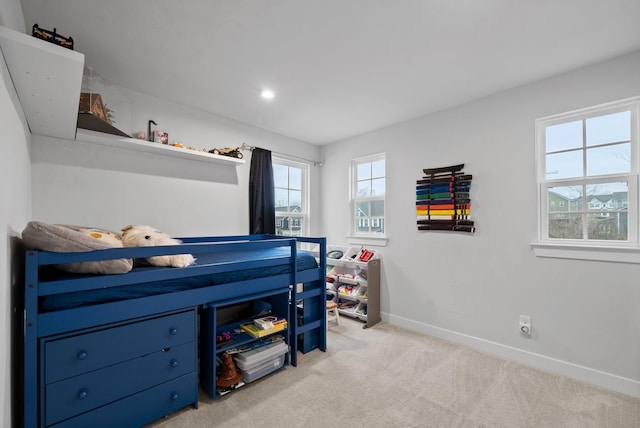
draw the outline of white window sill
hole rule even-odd
[[[634,247],[592,246],[572,244],[542,243],[531,243],[530,245],[537,257],[557,258],[596,261],[627,263],[636,263],[640,264],[640,247]]]
[[[347,240],[348,244],[353,245],[362,245],[379,246],[383,247],[387,245],[388,239],[386,236],[372,235],[348,235]]]

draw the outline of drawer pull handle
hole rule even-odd
[[[88,355],[86,351],[80,351],[79,353],[78,351],[77,358],[78,360],[82,360],[86,359]]]
[[[172,335],[176,335],[178,334],[178,330],[175,328],[170,328],[169,333]]]
[[[171,399],[174,401],[178,399],[179,398],[179,394],[176,392],[172,392],[171,395]]]
[[[179,364],[177,360],[175,359],[174,359],[170,361],[170,366],[174,368],[178,367]]]
[[[88,391],[85,389],[81,389],[78,393],[77,398],[81,400],[86,398],[88,395]]]

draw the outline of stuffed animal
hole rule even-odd
[[[122,242],[124,247],[164,246],[181,244],[182,241],[172,238],[167,234],[147,225],[129,225],[122,229]],[[157,256],[146,258],[149,263],[156,266],[186,267],[195,263],[195,258],[190,254],[179,254],[177,255]]]

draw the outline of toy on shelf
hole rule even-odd
[[[38,24],[34,24],[32,28],[32,35],[35,37],[60,46],[73,50],[74,48],[74,42],[72,37],[65,37],[57,33],[56,27],[52,31],[39,28]]]
[[[238,372],[235,364],[230,354],[224,352],[223,357],[223,362],[219,374],[216,378],[216,386],[224,388],[229,388],[239,383],[243,376],[242,373]]]
[[[240,148],[238,147],[236,148],[216,148],[209,150],[209,154],[210,153],[217,155],[221,155],[225,156],[234,157],[239,159],[243,159],[243,154]]]
[[[124,137],[131,137],[121,129],[129,129],[131,122],[131,104],[124,95],[89,66],[85,66],[83,70],[82,84],[80,93],[77,124],[77,128],[116,135]]]
[[[372,259],[375,254],[373,251],[368,250],[364,248],[363,247],[358,258],[359,261],[363,262],[367,262]]]

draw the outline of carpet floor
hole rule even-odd
[[[328,332],[328,352],[315,351],[299,355],[297,367],[288,367],[251,383],[214,401],[202,391],[198,409],[187,408],[152,423],[148,427],[169,428],[220,427],[391,427],[492,427],[640,428],[640,400],[591,385],[501,359],[439,339],[414,333],[385,323],[363,330],[360,322],[341,316],[341,325],[331,325]]]

